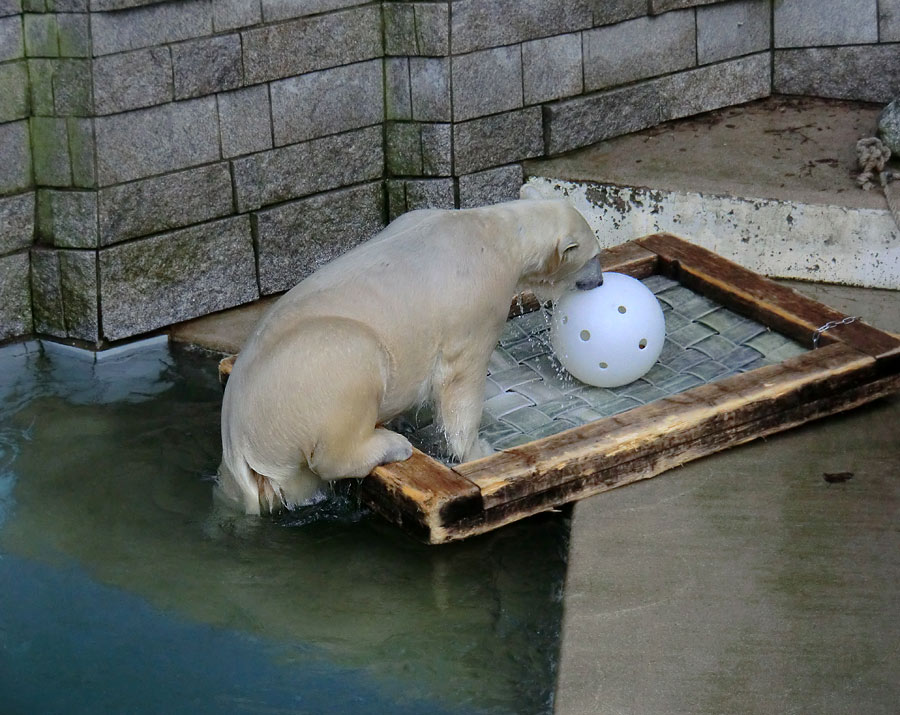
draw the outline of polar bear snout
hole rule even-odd
[[[575,277],[575,287],[579,290],[591,290],[603,284],[603,278],[601,262],[599,256],[594,256],[578,272]]]

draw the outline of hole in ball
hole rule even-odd
[[[618,312],[621,314],[622,314],[626,313],[627,309],[624,305],[620,305],[618,308]]]
[[[589,341],[591,336],[589,331],[587,330],[582,330],[580,333],[580,337],[582,341]]]
[[[644,350],[647,346],[648,342],[646,338],[642,338],[639,342],[639,349]]]
[[[607,369],[608,367],[608,363],[604,362],[600,362],[598,366],[602,369]]]

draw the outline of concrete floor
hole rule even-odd
[[[900,421],[900,396],[703,459],[649,480],[575,504],[556,707],[558,715],[705,713],[897,713],[900,698]],[[900,332],[900,293],[840,287],[799,286],[845,313],[864,315],[879,327]],[[853,473],[845,483],[828,483],[825,474]]]

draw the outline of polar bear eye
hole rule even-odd
[[[570,256],[570,258],[572,254],[578,247],[578,243],[571,243],[567,245],[563,252],[563,257]]]

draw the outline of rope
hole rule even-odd
[[[875,186],[873,179],[877,177],[878,181],[882,188],[890,211],[896,223],[900,228],[900,200],[894,194],[889,185],[892,180],[899,178],[897,173],[885,168],[891,156],[891,150],[879,139],[874,137],[860,139],[856,145],[858,164],[861,171],[856,180],[861,189],[868,191]]]

